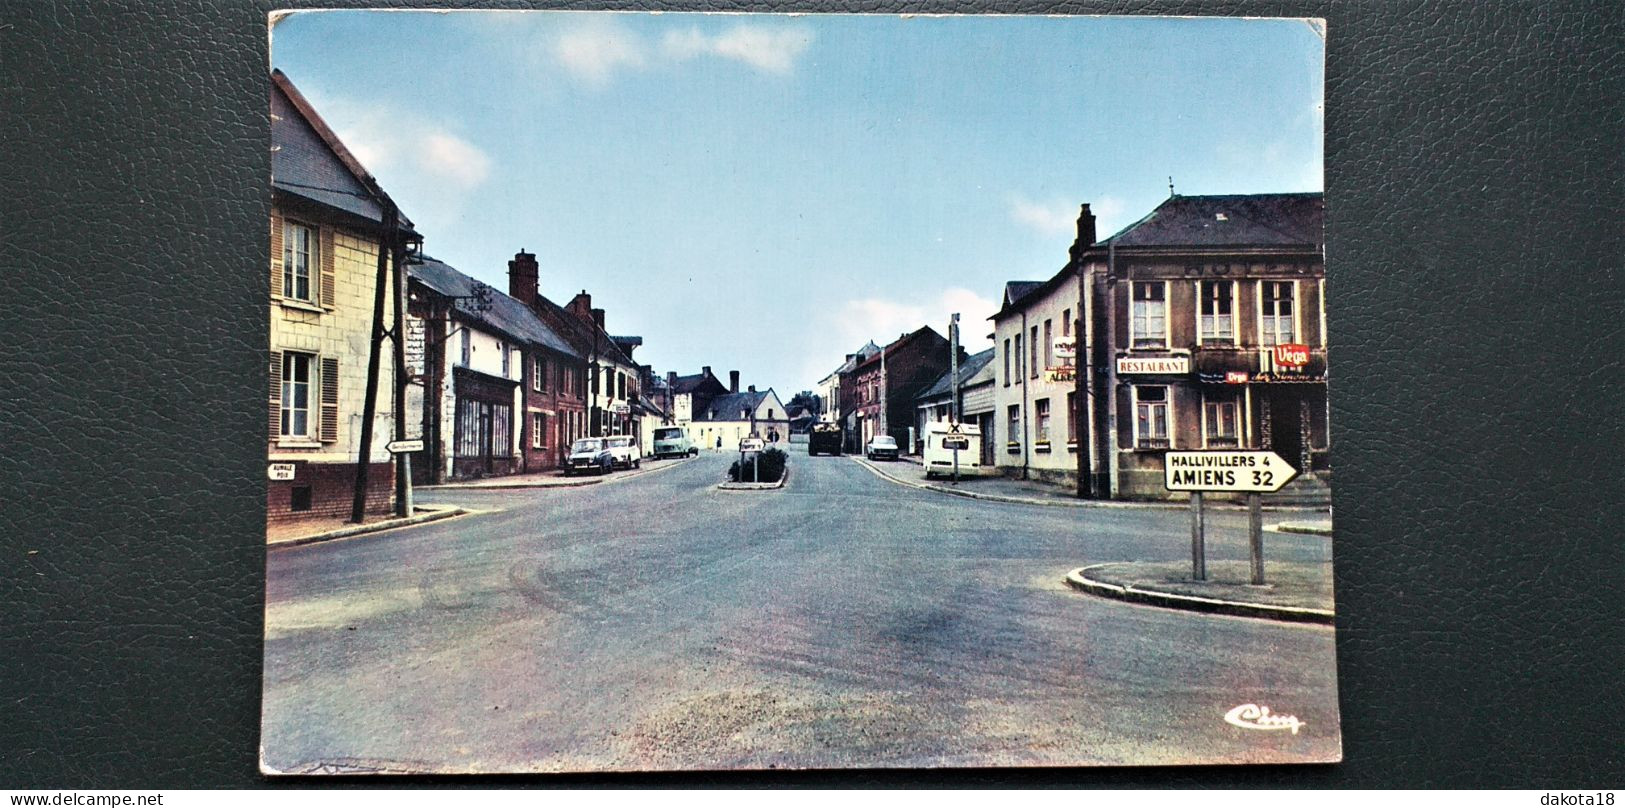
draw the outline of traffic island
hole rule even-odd
[[[1246,617],[1329,624],[1335,621],[1331,564],[1327,562],[1310,563],[1275,561],[1267,562],[1265,585],[1250,585],[1251,565],[1245,561],[1207,561],[1205,581],[1193,580],[1190,561],[1173,562],[1126,562],[1099,564],[1075,569],[1066,576],[1066,584],[1089,594],[1148,605]]]
[[[784,488],[790,475],[790,470],[787,465],[776,482],[765,482],[761,483],[749,482],[723,482],[718,485],[717,489],[736,491],[745,490],[749,491],[758,490],[771,490]]]

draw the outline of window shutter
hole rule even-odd
[[[327,228],[318,233],[320,260],[320,305],[326,309],[331,310],[336,306],[335,254],[335,229]]]
[[[270,354],[269,368],[270,372],[269,407],[269,436],[273,441],[279,438],[281,434],[281,408],[282,352],[272,350]]]
[[[283,270],[285,258],[284,253],[284,223],[282,218],[279,214],[273,213],[270,220],[271,224],[270,239],[270,260],[271,294],[273,298],[282,296]]]
[[[338,359],[334,357],[323,357],[321,361],[320,392],[320,442],[336,442],[338,438],[339,380]]]

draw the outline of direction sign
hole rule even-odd
[[[1268,493],[1277,491],[1297,476],[1299,471],[1272,451],[1173,451],[1165,455],[1165,487],[1170,491],[1202,492],[1207,491]]]
[[[742,452],[758,452],[763,450],[765,446],[765,442],[759,438],[745,438],[740,441],[738,449]]]
[[[396,454],[407,453],[421,451],[424,449],[424,441],[420,439],[415,440],[403,440],[393,441],[387,444],[386,448],[389,453]]]
[[[943,437],[942,442],[942,448],[948,450],[969,450],[969,439],[967,435],[961,434],[948,434]]]
[[[295,463],[270,463],[268,469],[268,476],[270,480],[281,481],[290,481],[295,479]]]

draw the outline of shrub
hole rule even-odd
[[[788,456],[784,451],[777,448],[766,448],[755,461],[747,460],[744,465],[742,478],[740,464],[737,460],[732,463],[729,470],[729,480],[735,482],[759,482],[770,483],[777,482],[781,479]],[[759,471],[760,479],[752,478],[753,473]]]

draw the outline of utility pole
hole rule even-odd
[[[392,252],[392,271],[394,287],[394,317],[392,331],[395,350],[394,395],[394,441],[406,441],[407,390],[409,379],[406,361],[405,324],[407,294],[406,290],[405,267],[408,257],[404,239],[395,238]],[[396,464],[395,515],[402,517],[412,516],[414,507],[411,474],[410,453],[397,451],[393,455]]]
[[[357,524],[364,520],[373,436],[373,423],[376,411],[378,392],[378,377],[381,367],[381,344],[386,335],[384,324],[385,302],[390,260],[397,234],[398,211],[387,197],[381,201],[384,208],[378,250],[373,317],[360,439],[350,521]]]
[[[950,354],[950,388],[951,392],[950,411],[950,423],[956,425],[960,424],[960,414],[961,408],[960,397],[959,348],[959,327],[960,313],[952,313],[949,328]]]
[[[887,350],[884,346],[881,350],[880,373],[880,398],[879,427],[876,435],[885,434],[889,435],[888,410],[888,397],[886,363],[886,354]]]

